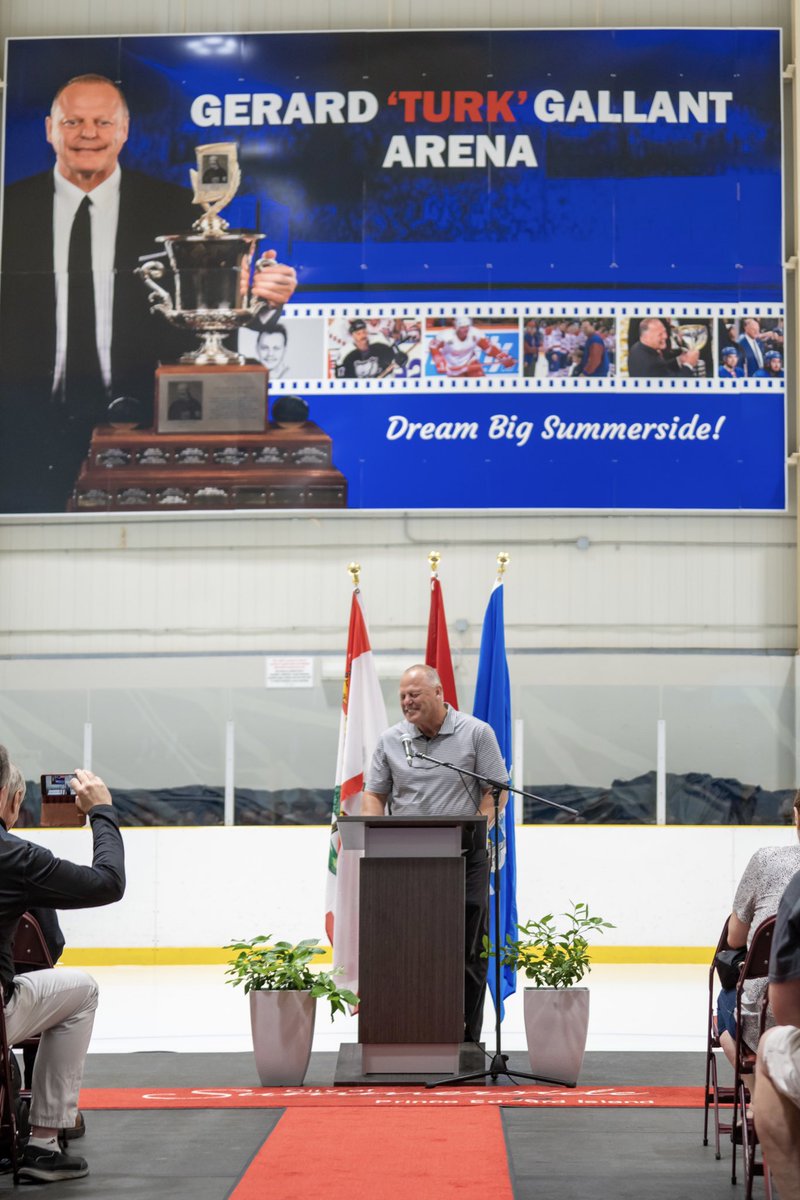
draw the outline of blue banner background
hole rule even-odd
[[[619,393],[482,394],[339,394],[309,396],[312,418],[333,437],[334,464],[348,477],[351,508],[532,508],[781,509],[785,505],[784,400],[782,391],[691,393],[687,390],[663,395],[648,392],[620,397]],[[557,413],[563,421],[670,422],[677,416],[687,423],[695,413],[714,428],[720,416],[727,416],[717,441],[588,441],[544,440],[539,436],[546,416]],[[478,440],[386,440],[389,417],[400,414],[415,422],[478,422]],[[534,430],[524,447],[507,439],[489,440],[485,434],[492,414],[507,414],[534,422]]]
[[[296,265],[301,285],[294,304],[356,302],[365,308],[391,303],[468,305],[518,302],[530,307],[568,300],[572,313],[590,301],[675,306],[782,303],[781,46],[778,30],[643,29],[370,33],[8,40],[4,182],[9,183],[53,166],[43,127],[54,90],[72,75],[92,71],[120,80],[133,115],[122,164],[186,186],[198,142],[237,139],[243,176],[239,197],[226,212],[232,224],[261,229],[282,258]],[[422,391],[307,392],[313,418],[333,439],[334,464],[348,477],[350,507],[391,508],[783,509],[785,505],[785,415],[782,389],[707,391],[707,384],[674,390],[535,390],[509,378],[507,391]],[[200,94],[314,91],[372,91],[380,103],[377,117],[367,124],[199,127],[190,120],[190,104]],[[624,91],[636,91],[638,108],[645,110],[655,91],[732,91],[727,124],[544,124],[534,118],[530,98],[546,87],[562,92],[610,90],[617,111]],[[393,134],[529,134],[540,165],[534,168],[404,169],[380,165]],[[386,102],[395,89],[527,91],[526,104],[513,103],[514,124],[405,123],[401,109]],[[541,422],[554,412],[566,420],[632,421],[727,417],[717,441],[542,441]],[[396,413],[414,421],[477,420],[482,432],[477,441],[386,440],[387,420]],[[486,438],[488,418],[502,412],[536,424],[527,445]]]
[[[297,266],[306,299],[407,299],[411,293],[431,298],[591,299],[781,300],[781,39],[777,30],[674,30],[633,30],[374,33],[22,40],[9,42],[6,99],[6,183],[51,166],[52,154],[41,133],[55,88],[75,73],[94,70],[120,80],[132,110],[131,133],[122,161],[134,168],[184,184],[197,142],[234,137],[241,142],[242,199],[229,210],[235,222],[256,223]],[[635,91],[642,110],[657,90],[732,91],[727,124],[543,124],[533,116],[531,97],[545,88],[610,92],[619,110],[623,91]],[[196,127],[188,112],[196,95],[367,90],[377,95],[381,110],[368,124]],[[540,164],[537,168],[384,169],[381,165],[392,134],[528,133]],[[512,105],[514,124],[407,123],[387,101],[393,90],[525,90],[528,102]]]

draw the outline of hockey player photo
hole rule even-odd
[[[524,373],[527,377],[544,378],[572,377],[589,378],[606,378],[615,374],[616,352],[616,323],[612,316],[599,317],[576,314],[543,318],[527,318],[525,325],[525,360]]]
[[[465,315],[443,320],[440,325],[436,319],[428,321],[426,331],[429,356],[426,365],[426,374],[430,376],[441,375],[450,378],[477,378],[492,374],[516,372],[519,352],[519,322],[479,318],[473,319]]]
[[[740,364],[739,351],[736,345],[727,345],[720,350],[720,362],[718,374],[720,378],[744,378],[744,368]]]
[[[764,356],[764,366],[755,371],[754,378],[763,378],[784,379],[783,362],[781,353],[776,350],[768,350]]]
[[[399,319],[392,317],[358,317],[349,321],[335,320],[330,321],[328,335],[328,374],[330,378],[379,380],[394,376],[407,378],[420,374],[420,351],[421,331],[418,319]]]

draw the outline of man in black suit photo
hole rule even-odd
[[[669,336],[667,327],[663,320],[655,317],[647,317],[639,321],[638,332],[638,340],[631,345],[628,358],[628,373],[631,378],[642,377],[671,378],[681,376],[692,377],[700,356],[700,350],[686,351],[680,354],[674,353],[668,348]]]
[[[125,394],[140,402],[143,424],[148,424],[152,410],[155,367],[159,361],[172,362],[196,342],[150,312],[146,289],[133,272],[143,257],[159,252],[156,236],[188,230],[198,215],[188,190],[120,167],[119,155],[127,139],[130,119],[126,99],[117,84],[103,76],[87,74],[71,79],[56,92],[44,129],[55,154],[55,169],[18,181],[5,189],[0,307],[0,443],[14,449],[12,466],[0,483],[0,511],[64,511],[94,426],[105,421],[108,401]],[[290,298],[297,284],[294,269],[273,261],[268,269],[255,272],[252,294],[277,307]]]

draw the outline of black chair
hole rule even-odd
[[[29,911],[21,917],[16,930],[12,950],[16,974],[24,974],[31,971],[54,968],[54,964],[49,945],[38,920]],[[30,1106],[33,1066],[41,1035],[35,1035],[14,1046],[22,1049],[24,1062],[24,1080],[19,1099],[18,1114],[19,1133],[23,1136],[27,1135]],[[59,1139],[62,1149],[66,1149],[68,1141],[83,1135],[85,1128],[83,1117],[80,1112],[75,1126],[69,1130],[62,1130]]]
[[[10,1161],[14,1185],[19,1183],[19,1158],[17,1134],[16,1105],[10,1059],[10,1049],[6,1032],[4,1002],[0,990],[0,1055],[2,1059],[0,1066],[0,1158]]]
[[[709,1111],[713,1104],[715,1140],[715,1156],[718,1161],[721,1157],[720,1134],[729,1134],[733,1126],[731,1122],[721,1118],[720,1109],[729,1107],[733,1105],[735,1091],[733,1086],[719,1086],[718,1057],[722,1052],[715,1020],[714,1000],[718,985],[715,978],[714,958],[719,951],[731,949],[727,941],[728,921],[726,918],[710,965],[708,977],[707,1031],[703,1141],[704,1146],[708,1146]]]
[[[45,938],[39,923],[31,913],[25,913],[20,919],[16,930],[12,950],[15,974],[23,974],[37,970],[53,968],[54,964]],[[24,1091],[22,1095],[23,1100],[30,1101],[31,1076],[35,1050],[40,1040],[40,1035],[35,1035],[17,1044],[23,1050],[24,1064]]]
[[[32,913],[25,913],[20,919],[15,934],[12,950],[16,974],[23,974],[31,970],[50,969],[54,964],[40,925]]]
[[[747,1045],[742,1035],[742,1001],[745,982],[768,977],[770,952],[776,917],[772,916],[761,923],[753,935],[740,975],[737,987],[734,1095],[731,1138],[732,1144],[732,1165],[731,1182],[736,1183],[736,1168],[737,1146],[742,1145],[743,1165],[746,1189],[745,1194],[746,1200],[751,1200],[753,1180],[757,1175],[763,1177],[768,1200],[771,1196],[771,1181],[763,1160],[757,1159],[758,1139],[753,1119],[747,1115],[747,1107],[750,1101],[750,1092],[744,1077],[753,1077],[757,1053]],[[767,997],[765,993],[761,1007],[759,1037],[764,1031],[767,1012]]]

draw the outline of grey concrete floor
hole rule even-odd
[[[714,1200],[739,1195],[730,1185],[729,1143],[723,1143],[723,1160],[715,1161],[713,1147],[702,1147],[702,1110],[503,1109],[502,1114],[515,1200],[681,1200],[686,1197]],[[46,1185],[48,1200],[152,1200],[153,1196],[177,1200],[225,1200],[281,1116],[281,1110],[122,1112],[88,1112],[86,1137],[70,1148],[88,1159],[92,1173],[83,1180]],[[151,1053],[88,1056],[85,1087],[147,1087],[254,1086],[258,1083],[251,1055]],[[704,1065],[702,1053],[587,1053],[580,1085],[645,1084],[702,1086]],[[336,1054],[314,1053],[305,1084],[331,1086]],[[526,1055],[511,1054],[510,1066],[525,1069]],[[0,1177],[0,1193],[12,1190],[10,1176]],[[319,1199],[325,1197],[324,1168],[321,1164]],[[464,1200],[474,1200],[466,1188]]]

